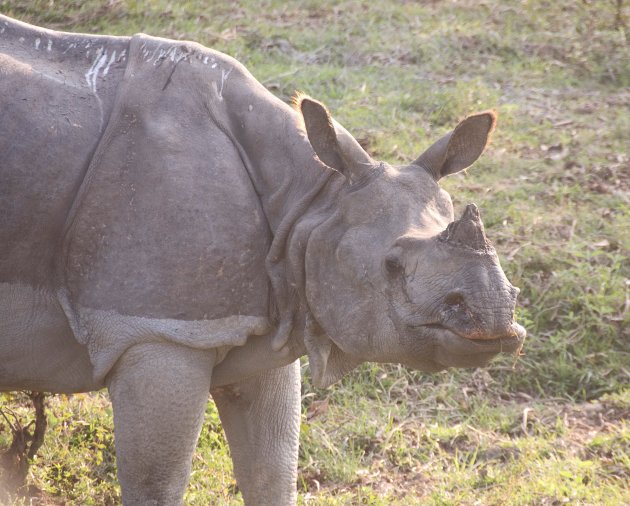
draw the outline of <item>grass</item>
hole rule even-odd
[[[192,39],[237,57],[274,93],[286,100],[300,89],[326,102],[335,115],[376,157],[397,164],[407,163],[468,113],[493,107],[499,114],[499,126],[489,150],[473,169],[443,181],[458,209],[474,200],[481,208],[489,237],[494,241],[509,279],[522,289],[518,311],[529,332],[524,358],[498,360],[485,370],[421,374],[393,365],[365,365],[330,390],[313,389],[305,366],[299,478],[300,505],[482,505],[630,504],[630,433],[628,422],[630,403],[630,164],[628,151],[630,91],[629,9],[627,1],[555,2],[544,0],[401,2],[277,0],[226,2],[202,1],[0,1],[0,12],[30,22],[64,30],[129,34],[141,31],[166,37]],[[38,504],[118,504],[120,492],[116,483],[110,406],[104,393],[50,398],[50,426],[45,443],[31,467],[28,481]],[[241,504],[215,407],[210,402],[185,503],[189,504]],[[26,421],[31,415],[19,394],[0,401]],[[8,424],[0,422],[0,446],[9,446]]]

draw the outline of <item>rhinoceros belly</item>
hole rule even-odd
[[[46,289],[34,288],[21,284],[0,283],[0,390],[10,391],[20,389],[69,393],[99,389],[102,385],[94,381],[93,370],[86,347],[79,344],[74,337],[64,313],[55,295]]]

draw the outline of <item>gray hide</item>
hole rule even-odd
[[[455,221],[449,195],[438,187],[437,180],[471,165],[485,148],[496,119],[491,112],[469,117],[407,167],[396,168],[373,160],[319,102],[304,96],[296,97],[295,110],[275,98],[234,59],[196,44],[137,35],[131,38],[68,34],[40,29],[0,16],[0,390],[27,389],[73,393],[108,387],[113,402],[119,475],[125,504],[181,504],[209,390],[215,398],[232,451],[237,479],[247,504],[294,504],[300,405],[298,356],[308,354],[314,384],[326,387],[363,361],[397,362],[427,371],[483,365],[500,351],[513,352],[521,347],[526,333],[513,319],[517,290],[507,281],[473,204]]]

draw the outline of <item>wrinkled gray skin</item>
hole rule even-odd
[[[473,204],[455,222],[450,196],[436,184],[440,178],[470,166],[483,151],[495,122],[492,112],[469,117],[406,168],[373,161],[317,100],[299,96],[295,111],[272,96],[235,60],[201,46],[138,35],[131,38],[68,34],[40,29],[0,16],[0,389],[81,392],[107,387],[113,403],[119,476],[125,504],[180,504],[209,393],[213,394],[230,443],[238,484],[248,505],[294,505],[300,408],[299,356],[307,353],[315,384],[326,387],[363,361],[395,362],[426,371],[483,365],[499,352],[515,352],[526,334],[513,318],[517,290],[507,281]]]

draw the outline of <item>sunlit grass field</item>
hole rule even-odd
[[[630,505],[630,189],[630,2],[622,0],[549,1],[544,0],[322,1],[92,1],[66,0],[0,1],[0,13],[54,29],[123,35],[141,32],[178,39],[191,39],[229,54],[242,61],[267,88],[287,102],[297,89],[322,100],[374,157],[395,164],[408,163],[470,112],[493,108],[499,113],[498,127],[488,151],[472,169],[441,181],[453,197],[457,215],[469,201],[479,205],[489,238],[495,243],[508,278],[521,289],[518,314],[529,333],[522,358],[501,358],[485,369],[423,374],[392,365],[365,365],[326,391],[312,388],[307,364],[302,368],[304,377],[299,480],[300,505]],[[30,497],[13,500],[15,504],[109,505],[121,502],[115,471],[111,408],[105,393],[48,398],[49,431],[28,475]],[[216,409],[210,402],[185,504],[242,505]],[[24,395],[0,396],[0,447],[9,447],[11,436],[7,421],[18,415],[24,426],[33,416]]]

